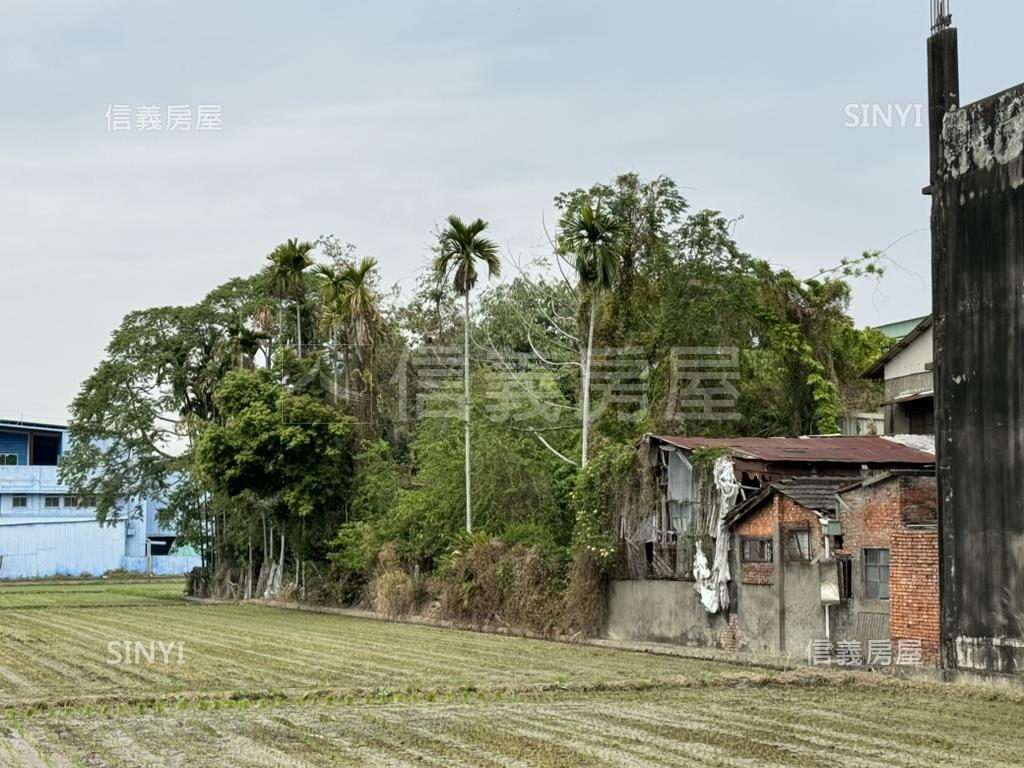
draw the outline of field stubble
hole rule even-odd
[[[846,766],[937,765],[1020,766],[1024,752],[1024,702],[1017,696],[851,674],[748,669],[718,663],[250,606],[197,606],[182,603],[179,582],[87,583],[0,586],[0,766],[410,766],[737,766],[842,764]],[[184,642],[184,663],[111,664],[107,643],[126,640]]]

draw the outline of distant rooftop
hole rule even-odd
[[[0,429],[8,428],[9,429],[34,429],[52,431],[66,431],[68,426],[49,423],[33,422],[20,420],[4,419],[0,418]]]
[[[926,316],[894,322],[885,325],[875,326],[880,331],[885,335],[898,341],[902,339],[917,327]]]

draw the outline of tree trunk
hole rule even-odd
[[[253,549],[251,528],[248,540],[248,555],[247,570],[243,594],[243,599],[250,600],[252,596],[254,572],[253,565]]]
[[[279,303],[278,310],[278,322],[277,333],[279,336],[283,334],[284,303],[284,299],[282,298]]]
[[[285,555],[286,551],[285,544],[285,535],[282,530],[280,546],[280,563],[276,573],[276,577],[274,585],[274,589],[275,593],[280,592],[283,586],[283,573],[285,566]]]
[[[301,304],[297,300],[296,305],[297,326],[296,324],[297,336],[297,351],[300,358],[302,357],[302,340],[301,317]]]
[[[341,344],[340,339],[340,334],[339,329],[335,326],[334,335],[333,366],[333,402],[336,408],[339,401],[339,348]]]
[[[370,346],[366,342],[366,335],[361,320],[356,320],[361,324],[357,328],[351,345],[355,355],[355,368],[353,377],[352,393],[353,413],[357,419],[357,435],[360,441],[366,438],[370,433],[372,425],[372,416],[373,404],[369,384],[368,386],[370,365],[366,358]]]
[[[266,514],[265,510],[261,508],[260,514],[261,514],[263,545],[262,547],[263,561],[266,562],[267,558],[268,548],[267,525]]]
[[[465,488],[466,514],[466,529],[468,534],[472,532],[471,466],[470,407],[470,370],[469,347],[470,343],[469,320],[469,291],[467,290],[464,295],[464,415]]]
[[[588,461],[588,455],[591,413],[590,402],[590,391],[594,330],[596,315],[596,302],[597,296],[595,291],[591,298],[591,304],[586,355],[583,366],[582,397],[583,414],[581,460],[581,467],[586,468]]]

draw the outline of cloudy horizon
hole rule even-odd
[[[631,172],[674,177],[693,209],[714,208],[737,221],[735,235],[744,251],[806,277],[870,249],[888,249],[887,275],[879,282],[855,279],[851,312],[858,325],[879,325],[930,312],[929,199],[920,193],[927,182],[927,133],[914,108],[926,101],[925,41],[929,23],[928,2],[769,3],[540,3],[396,2],[354,7],[338,3],[86,3],[1,1],[0,93],[7,108],[0,124],[0,225],[6,312],[0,350],[7,374],[0,383],[0,417],[59,422],[125,312],[152,306],[191,303],[230,277],[255,273],[277,242],[332,233],[380,260],[383,284],[409,289],[427,258],[435,225],[450,213],[487,219],[501,247],[519,258],[543,250],[555,194]],[[1024,4],[989,0],[952,6],[960,35],[961,84],[965,103],[1014,85]],[[219,107],[220,130],[112,131],[107,110],[113,105],[158,106]],[[859,104],[896,108],[891,128],[870,111],[869,127],[850,126]]]

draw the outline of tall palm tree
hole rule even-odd
[[[310,254],[315,247],[313,243],[292,238],[279,246],[267,257],[270,262],[270,276],[274,296],[282,301],[289,299],[295,301],[296,317],[297,351],[301,358],[302,352],[301,307],[305,294],[304,271],[314,263]]]
[[[255,355],[262,347],[263,342],[268,338],[267,334],[258,329],[254,329],[242,322],[232,322],[227,329],[228,337],[232,347],[238,356],[238,363],[240,368],[254,367],[255,363]]]
[[[370,359],[376,326],[379,317],[376,294],[373,288],[373,273],[377,265],[376,259],[367,256],[358,265],[350,264],[338,269],[324,265],[317,265],[315,272],[326,279],[321,288],[325,309],[325,318],[336,334],[341,325],[345,327],[347,345],[356,355],[356,363],[354,395],[356,416],[361,429],[365,430],[372,426],[372,386],[370,370]]]
[[[568,214],[561,223],[561,244],[563,249],[574,257],[581,292],[589,292],[589,317],[586,352],[582,362],[582,396],[583,412],[581,466],[587,467],[591,420],[590,393],[594,334],[598,299],[601,292],[611,290],[618,280],[621,261],[618,245],[619,228],[614,219],[602,212],[599,204],[595,207],[585,204]]]
[[[470,423],[469,296],[478,279],[476,262],[480,260],[487,268],[490,277],[500,275],[500,261],[497,244],[482,235],[488,224],[479,218],[468,224],[453,214],[447,218],[448,225],[440,234],[434,269],[440,281],[451,280],[454,290],[464,298],[464,430],[466,525],[467,532],[472,532],[471,478],[470,461]]]
[[[339,400],[338,384],[339,356],[342,346],[340,336],[345,326],[345,316],[340,307],[340,298],[345,291],[345,287],[341,271],[330,265],[318,264],[313,269],[314,274],[324,279],[319,286],[321,301],[321,318],[320,322],[321,332],[324,336],[331,339],[333,363],[333,401],[336,406]]]

